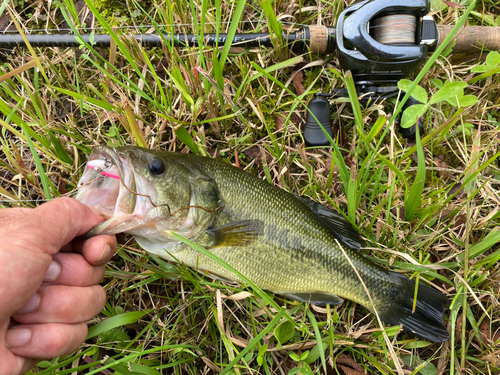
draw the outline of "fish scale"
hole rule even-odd
[[[180,262],[215,277],[241,282],[232,272],[176,239],[170,233],[175,232],[202,246],[229,264],[262,289],[302,301],[324,305],[342,303],[342,298],[347,298],[362,305],[372,312],[376,310],[382,320],[390,324],[400,324],[404,330],[429,340],[440,342],[448,340],[449,335],[441,322],[448,299],[438,291],[420,283],[418,287],[417,300],[414,301],[416,283],[404,276],[381,267],[365,257],[361,249],[364,242],[345,218],[327,207],[305,198],[295,196],[223,161],[194,155],[155,151],[136,147],[110,148],[101,145],[93,151],[89,162],[91,167],[103,165],[103,161],[113,161],[114,170],[137,188],[136,192],[124,187],[124,181],[106,177],[106,184],[91,184],[99,175],[100,168],[86,168],[79,185],[81,189],[76,198],[102,212],[109,220],[92,229],[91,234],[127,232],[132,234],[144,250],[173,262]],[[95,199],[102,194],[109,195],[104,199]],[[116,200],[114,211],[109,205]],[[105,202],[108,207],[100,207],[101,202]]]

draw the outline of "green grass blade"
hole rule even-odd
[[[171,235],[178,240],[181,241],[195,250],[199,252],[208,258],[216,262],[230,271],[234,274],[244,282],[249,285],[260,298],[267,304],[273,307],[277,310],[280,310],[280,308],[268,295],[252,282],[248,278],[224,261],[202,247],[195,243],[189,240],[174,232],[170,232]]]
[[[141,356],[146,356],[152,353],[160,353],[163,351],[167,351],[172,349],[176,349],[199,350],[196,346],[190,345],[164,345],[156,347],[150,349],[128,355],[120,359],[116,360],[109,360],[103,365],[85,374],[88,375],[92,375],[101,372],[106,369],[111,368],[116,365],[122,363],[128,363]],[[70,370],[67,372],[58,372],[58,374],[71,373],[75,370]],[[100,363],[95,363],[88,366],[89,367],[94,367]]]
[[[123,106],[123,110],[126,116],[127,121],[130,128],[137,144],[141,147],[147,148],[148,146],[143,134],[136,120],[135,115],[129,103],[127,101]]]
[[[321,361],[325,375],[327,373],[326,362],[324,351],[323,343],[321,335],[317,321],[310,309],[307,310],[307,315],[313,327],[315,334],[320,355]]]
[[[380,116],[375,123],[366,138],[366,142],[371,142],[379,133],[388,119],[384,116]]]
[[[60,140],[54,135],[52,131],[48,130],[47,129],[47,133],[48,133],[55,152],[56,154],[60,159],[61,160],[67,164],[72,164],[73,160],[72,159],[63,146]]]
[[[193,139],[185,127],[181,126],[179,126],[175,131],[176,136],[195,154],[199,154],[199,151]]]
[[[263,70],[268,74],[275,71],[280,70],[291,67],[300,63],[304,60],[301,56],[297,56],[287,60],[277,63],[264,69]],[[249,83],[263,76],[264,74],[259,72],[259,73],[253,75],[248,79],[248,83]]]
[[[231,22],[229,30],[227,34],[227,40],[232,41],[236,32],[244,10],[246,4],[246,0],[237,0],[235,10],[231,18]],[[220,70],[222,71],[227,60],[228,53],[232,43],[227,43],[227,41],[224,45],[223,49],[218,60],[220,65]]]
[[[399,103],[395,111],[393,116],[390,121],[388,128],[390,128],[401,111],[404,105],[420,82],[442,53],[448,46],[451,43],[455,36],[459,31],[464,26],[468,16],[472,10],[476,7],[476,2],[477,1],[473,0],[467,8],[465,12],[455,24],[455,25],[451,31],[441,43],[432,55],[427,61],[415,79],[403,98]]]
[[[103,109],[107,111],[117,111],[117,107],[109,103],[102,100],[100,100],[75,92],[61,88],[51,86],[51,88],[62,93],[70,96],[78,100],[82,100],[94,105],[99,108]]]
[[[142,78],[146,85],[148,81],[143,77],[140,69],[137,65],[134,58],[130,54],[128,50],[115,32],[112,27],[110,27],[107,21],[95,7],[92,1],[88,0],[85,0],[85,2],[88,7],[94,15],[114,41],[119,49],[125,56],[128,62],[133,68],[140,78]]]
[[[500,242],[500,228],[494,228],[482,241],[474,245],[470,246],[469,251],[469,261],[477,257],[493,247],[495,245]],[[459,254],[459,259],[463,261],[465,257],[465,253]]]
[[[235,365],[244,357],[247,352],[257,346],[257,343],[261,340],[274,329],[274,328],[279,322],[282,316],[285,315],[286,309],[280,308],[275,316],[272,321],[268,324],[266,328],[261,331],[254,339],[250,340],[248,346],[241,351],[234,359],[221,373],[221,375],[228,374]]]
[[[282,25],[277,19],[275,13],[273,9],[273,2],[270,0],[262,0],[259,2],[266,15],[267,20],[270,26],[270,29],[274,35],[277,40],[279,47],[283,46]]]
[[[181,71],[177,68],[174,68],[171,73],[167,70],[166,72],[169,76],[177,89],[180,91],[185,102],[188,106],[190,106],[194,105],[194,101],[193,99],[187,90],[186,85],[185,87]]]
[[[344,76],[346,86],[351,104],[353,109],[356,127],[358,136],[362,139],[367,148],[369,147],[369,143],[365,134],[364,129],[364,125],[363,118],[357,92],[352,74],[350,71],[347,71]]]
[[[377,157],[390,169],[395,173],[404,184],[405,188],[405,192],[409,191],[408,190],[408,183],[406,178],[402,172],[392,163],[386,158],[380,154],[377,153]]]
[[[88,339],[92,338],[112,329],[120,327],[125,325],[134,323],[150,312],[150,310],[145,311],[136,311],[119,314],[102,321],[95,325],[89,328],[87,338]]]
[[[39,174],[45,196],[45,199],[52,199],[52,197],[49,180],[46,174],[36,149],[33,143],[28,131],[27,132],[28,125],[24,125],[22,128],[34,160]]]
[[[409,193],[405,201],[405,218],[408,222],[414,219],[420,204],[421,199],[425,184],[426,170],[425,161],[425,157],[422,145],[420,140],[420,136],[418,126],[416,128],[416,144],[418,159],[418,163],[416,176]]]

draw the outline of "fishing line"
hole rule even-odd
[[[12,204],[24,202],[47,202],[52,200],[54,199],[27,199],[23,200],[0,200],[0,204]]]
[[[141,196],[147,198],[153,207],[157,208],[160,207],[167,207],[169,215],[172,217],[181,211],[192,208],[198,208],[208,212],[215,212],[221,209],[224,206],[220,206],[213,210],[197,205],[191,205],[180,208],[172,213],[168,203],[158,205],[154,203],[150,195],[138,193],[129,188],[124,181],[123,177],[118,167],[116,169],[121,185],[129,192],[137,196]],[[90,167],[94,172],[99,173],[99,175],[89,182],[83,183],[73,190],[67,193],[61,195],[58,197],[69,197],[77,194],[79,190],[83,188],[110,177],[100,174],[101,173],[110,169],[115,165],[111,159],[106,158],[102,162],[103,168],[96,166]],[[25,202],[28,203],[47,202],[57,198],[50,199],[34,199],[12,200],[0,200],[0,204],[13,204]]]
[[[350,265],[354,271],[357,277],[361,283],[364,290],[369,299],[371,305],[372,305],[374,314],[380,327],[384,340],[389,350],[391,356],[398,372],[398,374],[404,374],[403,370],[399,362],[391,342],[387,334],[386,330],[378,313],[372,298],[368,289],[364,281],[359,272],[346,252],[342,246],[335,237],[335,242],[340,249]]]
[[[100,175],[94,179],[70,191],[55,198],[47,199],[20,199],[4,200],[0,200],[0,204],[9,204],[22,203],[27,202],[25,203],[40,202],[47,202],[62,197],[70,197],[77,194],[79,190],[80,189],[96,182],[99,180],[103,180],[107,177],[106,176]]]
[[[98,173],[101,173],[107,170],[111,169],[112,166],[115,166],[119,179],[121,185],[129,192],[135,195],[147,198],[153,207],[157,208],[160,207],[167,207],[169,215],[171,217],[175,215],[179,212],[186,209],[193,208],[199,208],[205,211],[210,212],[216,212],[224,206],[220,206],[213,210],[208,209],[204,207],[196,205],[191,205],[184,207],[180,208],[172,213],[170,208],[168,204],[166,203],[158,205],[154,203],[150,195],[144,194],[139,193],[129,188],[124,181],[123,176],[120,170],[113,161],[112,159],[106,158],[102,162],[106,168],[102,169],[98,167],[92,167],[93,170]],[[83,186],[88,185],[95,182],[99,178],[106,178],[110,176],[99,175],[99,177],[79,187],[80,188]]]
[[[147,198],[153,207],[157,208],[160,207],[167,207],[169,216],[173,217],[174,216],[181,211],[192,208],[198,208],[208,212],[215,212],[223,208],[223,206],[220,206],[213,210],[207,208],[202,206],[195,205],[191,205],[184,207],[180,208],[172,213],[168,203],[157,205],[153,202],[151,197],[149,195],[141,194],[130,189],[125,183],[121,182],[122,185],[124,186],[126,190],[135,195],[141,196]],[[81,188],[87,186],[96,182],[100,179],[104,179],[108,177],[102,175],[87,183],[83,184],[77,188],[72,191],[55,198],[49,199],[34,199],[12,200],[0,200],[0,204],[9,204],[32,203],[38,203],[47,202],[51,201],[60,197],[69,197],[76,194]]]
[[[375,40],[382,44],[388,45],[407,44],[415,44],[415,38],[417,26],[417,20],[415,16],[408,14],[389,14],[391,15],[386,15],[376,18],[373,22],[374,26],[371,26],[372,35]]]
[[[142,194],[134,191],[129,188],[123,181],[123,180],[120,175],[120,174],[119,170],[118,173],[120,177],[120,182],[127,191],[135,195],[144,197],[148,199],[152,206],[156,208],[161,207],[167,207],[169,215],[170,216],[172,217],[182,210],[193,208],[199,208],[205,211],[210,212],[215,212],[222,208],[224,206],[220,206],[215,209],[216,210],[211,210],[201,206],[195,205],[191,205],[184,207],[180,208],[174,212],[172,213],[170,208],[168,204],[166,203],[158,205],[155,204],[152,200],[151,196],[146,194]]]

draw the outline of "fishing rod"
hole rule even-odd
[[[338,16],[336,27],[318,26],[303,26],[294,31],[282,33],[283,42],[293,51],[319,54],[332,53],[336,51],[341,70],[351,70],[357,92],[363,104],[374,100],[395,97],[400,92],[396,85],[398,81],[407,77],[426,62],[429,53],[433,52],[450,32],[453,26],[438,26],[432,16],[428,16],[430,9],[430,0],[360,0],[350,5]],[[273,47],[273,36],[269,33],[237,33],[230,41],[227,34],[205,34],[202,38],[195,34],[177,33],[164,34],[131,34],[127,36],[147,47],[160,47],[165,44],[177,47],[222,46],[229,42],[234,46],[251,48],[256,47]],[[109,47],[113,38],[108,34],[34,34],[22,36],[18,34],[0,34],[0,47],[26,46],[26,40],[32,47],[79,47],[83,41],[97,47]],[[330,114],[328,98],[332,96],[348,96],[345,89],[337,89],[331,94],[318,94],[310,101],[304,133],[304,138],[309,145],[325,145],[330,144],[318,121],[329,135],[333,136],[330,125]],[[455,40],[453,51],[457,53],[473,53],[483,49],[492,50],[500,50],[500,27],[469,26],[464,28]],[[416,125],[400,130],[404,138],[414,138],[416,133]],[[418,103],[411,97],[406,106]],[[423,133],[423,123],[419,122],[419,131]]]
[[[24,37],[18,33],[7,30],[0,33],[0,48],[25,47],[28,43],[33,47],[78,47],[84,42],[97,47],[109,47],[113,38],[108,34],[25,34]],[[293,32],[284,32],[282,36],[285,44],[292,50],[297,52],[308,51],[319,54],[335,52],[337,28],[324,26],[308,26],[304,25]],[[160,34],[130,34],[126,36],[149,48],[160,47],[166,44],[175,47],[197,47],[201,45],[212,46],[224,46],[228,41],[228,33],[209,33],[200,38],[197,34],[185,33],[164,33]],[[500,27],[468,26],[456,37],[453,53],[473,53],[483,48],[487,50],[500,50]],[[273,47],[271,33],[236,33],[230,43],[239,47]],[[437,25],[437,46],[450,32],[454,25]],[[375,26],[369,26],[370,31],[380,26],[387,28],[393,26],[393,21],[401,21],[400,17],[394,17],[390,20],[382,20]],[[383,38],[386,31],[381,29],[373,39],[383,44],[388,44],[387,37]],[[40,29],[35,31],[46,31],[46,29]],[[435,23],[434,20],[426,19],[428,21]]]

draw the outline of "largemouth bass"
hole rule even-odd
[[[450,337],[441,320],[448,300],[441,292],[419,283],[415,312],[413,308],[416,283],[404,276],[384,269],[366,258],[360,250],[364,243],[360,236],[341,215],[314,201],[288,193],[240,169],[218,160],[195,155],[161,152],[135,147],[95,147],[79,184],[77,199],[101,212],[108,220],[92,229],[91,234],[113,234],[124,232],[133,235],[140,246],[148,252],[173,262],[180,262],[223,279],[240,281],[233,273],[173,237],[171,233],[177,233],[199,244],[236,269],[261,288],[297,300],[323,305],[339,305],[345,298],[357,302],[372,312],[376,311],[384,322],[394,325],[399,324],[406,331],[435,342],[444,342]]]

